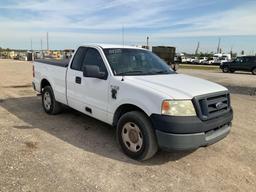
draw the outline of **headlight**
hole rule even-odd
[[[162,114],[166,115],[177,116],[196,116],[196,113],[193,104],[191,100],[164,100],[162,104]]]

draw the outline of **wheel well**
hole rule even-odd
[[[48,80],[44,79],[41,81],[41,90],[39,91],[42,91],[44,87],[49,86],[51,86]]]
[[[147,115],[143,110],[135,105],[129,104],[124,104],[120,106],[119,106],[117,110],[115,112],[113,120],[113,126],[116,127],[119,119],[120,119],[121,116],[128,112],[133,111],[139,111],[145,114],[146,115]]]

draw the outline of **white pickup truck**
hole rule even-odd
[[[56,114],[60,112],[63,105],[66,105],[92,117],[109,124],[116,128],[116,133],[117,139],[124,153],[130,157],[139,160],[143,160],[151,158],[160,148],[166,150],[188,150],[212,144],[224,138],[230,131],[233,114],[232,108],[230,104],[230,95],[227,89],[222,86],[208,81],[174,72],[170,68],[167,64],[154,54],[144,49],[134,47],[113,45],[90,45],[79,47],[69,62],[56,62],[48,60],[38,60],[34,62],[33,69],[33,88],[42,95],[42,105],[46,113],[51,114]]]

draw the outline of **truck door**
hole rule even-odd
[[[247,71],[251,71],[253,68],[254,65],[255,67],[254,61],[254,57],[252,56],[250,57],[248,57],[247,60],[246,65],[246,69]]]
[[[249,66],[250,60],[249,62],[249,57],[242,57],[240,66],[240,70],[247,71],[249,71]]]
[[[233,70],[242,70],[244,63],[244,59],[241,57],[236,58],[230,65],[230,68]]]
[[[67,98],[69,106],[90,116],[92,116],[103,121],[107,122],[107,117],[108,95],[108,80],[86,77],[83,76],[83,72],[86,65],[95,65],[99,67],[101,71],[106,72],[107,75],[107,70],[102,58],[100,54],[97,49],[91,48],[80,47],[77,51],[74,57],[70,67],[67,73]]]
[[[82,81],[83,77],[82,66],[86,53],[87,48],[83,47],[79,47],[75,54],[71,64],[70,65],[67,72],[66,77],[66,92],[67,102],[69,106],[73,108],[82,112],[84,112],[84,107],[80,104],[82,103],[84,98],[82,90],[82,87],[84,82]]]
[[[83,94],[84,98],[82,103],[86,114],[87,114],[103,121],[107,122],[107,118],[108,96],[108,92],[109,82],[108,78],[104,79],[95,78],[89,77],[83,77],[82,80],[82,88],[81,90]],[[86,53],[82,67],[83,72],[84,71],[86,70],[86,66],[95,66],[99,67],[100,72],[104,72],[107,78],[108,73],[107,69],[103,60],[102,57],[97,49],[93,48],[88,48],[86,52]]]

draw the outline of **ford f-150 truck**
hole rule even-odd
[[[225,87],[208,81],[174,72],[166,63],[153,53],[147,50],[139,48],[127,46],[109,45],[90,45],[79,47],[69,62],[58,62],[47,60],[38,60],[33,63],[33,73],[34,77],[33,82],[34,89],[42,95],[42,105],[46,113],[53,115],[61,112],[62,107],[65,105],[75,109],[87,115],[109,124],[116,128],[116,134],[117,140],[125,154],[134,159],[143,160],[151,158],[159,149],[170,150],[189,150],[212,144],[224,138],[230,132],[233,113],[230,101],[230,96],[229,92]]]

